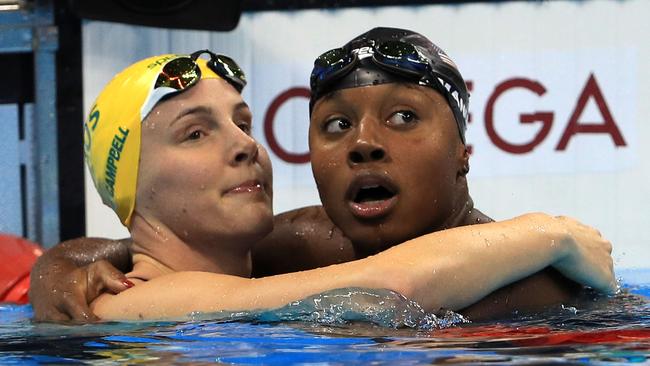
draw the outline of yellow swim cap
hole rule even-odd
[[[84,125],[84,154],[94,183],[104,203],[115,211],[123,224],[128,227],[134,210],[140,150],[142,121],[162,98],[173,93],[177,93],[193,85],[201,79],[214,78],[224,78],[240,92],[245,84],[245,77],[237,65],[229,58],[206,51],[197,51],[191,55],[168,54],[151,57],[132,64],[114,77],[102,91],[95,102]],[[210,61],[197,57],[204,52],[209,53],[212,57]],[[172,72],[179,72],[179,75],[170,75],[169,64]],[[174,66],[180,64],[180,68]]]

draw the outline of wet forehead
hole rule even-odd
[[[431,103],[432,107],[438,108],[447,106],[446,100],[440,93],[429,87],[417,85],[415,83],[401,82],[389,83],[371,86],[363,86],[352,88],[338,89],[327,94],[318,101],[314,107],[314,112],[324,105],[331,105],[331,103],[345,103],[349,100],[350,93],[354,93],[358,91],[363,93],[378,92],[383,91],[383,93],[390,101],[392,97],[415,98],[424,98]]]
[[[248,105],[243,100],[241,96],[232,86],[222,79],[203,79],[194,86],[180,93],[175,94],[158,103],[143,122],[145,126],[149,124],[162,124],[171,125],[176,120],[187,114],[194,113],[201,113],[211,115],[216,115],[229,114],[238,109],[248,109]]]

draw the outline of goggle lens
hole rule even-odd
[[[179,91],[187,88],[195,84],[201,78],[201,71],[198,65],[189,57],[180,57],[168,62],[163,68],[155,84],[155,88],[162,87],[168,87]]]
[[[417,51],[413,45],[404,42],[394,41],[388,41],[380,44],[375,50],[386,57],[397,58],[402,58],[406,57],[412,59],[417,59],[418,57]]]
[[[405,42],[399,41],[387,41],[373,47],[373,60],[377,65],[411,77],[421,77],[430,74],[430,67],[428,63],[422,59],[415,46]],[[338,79],[348,71],[355,62],[356,58],[352,53],[342,48],[337,48],[326,52],[317,58],[314,63],[314,67],[311,77],[311,89],[318,94],[320,89],[324,88],[328,84]]]
[[[393,67],[409,73],[414,73],[418,75],[423,75],[429,71],[429,66],[427,62],[421,60],[420,55],[417,50],[413,45],[404,42],[396,41],[388,41],[379,45],[375,50],[374,59],[381,65]]]
[[[217,55],[211,54],[211,59],[208,63],[208,66],[212,69],[219,75],[226,78],[240,93],[247,83],[245,75],[242,69],[237,64],[235,61],[228,57],[223,55]]]
[[[312,75],[312,79],[318,79],[316,80],[312,80],[312,83],[316,83],[321,82],[337,74],[342,70],[346,69],[347,66],[351,64],[354,59],[355,58],[342,48],[337,48],[326,52],[317,58],[314,63],[315,66]]]

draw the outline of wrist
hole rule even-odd
[[[563,260],[570,256],[575,249],[575,240],[568,227],[561,216],[553,216],[543,213],[531,213],[522,216],[527,222],[527,226],[530,230],[538,235],[538,243],[542,247],[538,249],[548,252],[552,260],[552,264]]]

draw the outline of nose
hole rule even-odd
[[[234,139],[231,162],[231,165],[249,164],[255,162],[259,153],[259,147],[257,141],[251,136],[238,129],[233,138]]]
[[[377,123],[371,123],[374,121],[362,121],[359,125],[359,131],[353,145],[348,154],[348,163],[351,165],[356,165],[366,163],[383,161],[386,157],[386,151],[384,147],[377,137],[377,133],[376,129],[380,128]]]

